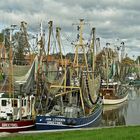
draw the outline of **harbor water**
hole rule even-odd
[[[103,106],[103,110],[102,117],[100,125],[102,127],[110,126],[114,126],[129,125],[140,125],[140,87],[130,87],[128,91],[129,93],[128,100],[120,104],[114,105],[105,105]]]

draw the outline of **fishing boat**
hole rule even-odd
[[[127,101],[128,95],[128,90],[127,86],[121,84],[121,83],[119,79],[119,71],[118,73],[119,66],[118,61],[115,61],[117,60],[110,58],[110,54],[110,49],[106,48],[105,47],[104,53],[105,51],[105,66],[106,68],[104,74],[105,72],[105,75],[103,79],[102,80],[101,85],[100,92],[102,95],[102,100],[103,104],[118,104],[124,102],[126,99]],[[109,58],[111,59],[109,61]]]
[[[134,65],[134,66],[136,73],[132,74],[134,78],[130,80],[129,85],[138,86],[140,86],[140,61],[139,57],[138,57]]]
[[[82,31],[84,23],[83,19],[80,20],[80,24],[78,27],[79,31],[80,35],[79,33],[78,43],[75,45],[76,49],[74,60],[74,62],[69,65],[67,65],[65,59],[64,59],[62,67],[60,71],[59,70],[57,71],[58,75],[59,76],[64,75],[62,82],[52,83],[50,84],[50,88],[52,92],[48,92],[49,96],[50,94],[49,106],[46,112],[38,114],[36,117],[36,129],[39,130],[64,129],[80,128],[82,127],[97,126],[101,118],[102,108],[102,104],[99,97],[99,93],[100,77],[95,75],[94,72],[94,61],[95,56],[93,55],[94,53],[94,39],[95,28],[92,29],[92,32],[93,38],[90,45],[91,54],[93,59],[92,60],[92,67],[89,67],[88,63],[87,62],[87,58],[85,48],[86,44],[83,44],[83,35]],[[79,62],[79,58],[78,54],[79,50],[83,50],[82,57],[84,60],[81,62]],[[55,79],[58,80],[59,78]]]
[[[12,41],[12,36],[11,32],[12,28],[11,27],[10,34],[10,44],[9,48],[5,48],[6,52],[4,58],[2,58],[0,64],[1,72],[3,76],[1,79],[0,84],[0,132],[15,132],[27,130],[33,128],[35,124],[34,118],[35,116],[34,111],[35,97],[33,93],[34,85],[34,79],[35,63],[35,59],[29,63],[28,64],[29,60],[28,59],[20,62],[20,59],[15,58],[15,52],[13,51],[18,50],[13,46]],[[23,34],[22,29],[25,31],[25,23],[21,21],[21,34]]]
[[[135,79],[135,80],[129,82],[129,85],[138,86],[140,85],[140,80],[139,79]]]
[[[25,82],[25,77],[30,76],[31,76],[30,78],[26,79],[27,80],[34,80],[31,78],[33,75],[34,68],[33,64],[30,70],[29,69],[30,75],[28,75],[29,73],[26,74],[23,80],[22,78],[24,77],[18,77],[21,80],[19,81],[13,81],[15,86],[15,89],[12,89],[10,92],[7,88],[7,81],[9,78],[8,76],[7,78],[5,83],[6,84],[1,87],[0,98],[0,106],[1,104],[0,111],[0,132],[16,132],[21,131],[28,130],[33,128],[35,124],[34,117],[34,111],[35,97],[30,88],[30,91],[29,93],[25,92],[29,90],[29,89],[26,88],[32,84],[28,82],[30,81],[26,81]],[[9,82],[8,85],[10,84]],[[17,78],[17,76],[15,77]]]
[[[102,95],[102,100],[103,104],[109,104],[113,105],[114,104],[118,104],[123,102],[127,100],[128,98],[128,88],[126,86],[118,85],[119,84],[115,82],[113,83],[108,83],[108,85],[107,87],[105,83],[104,83],[101,88],[100,91],[100,92]]]
[[[28,130],[34,127],[35,122],[34,121],[31,117],[32,115],[32,109],[34,102],[34,96],[30,96],[22,97],[21,96],[17,97],[13,97],[9,98],[5,93],[0,93],[0,106],[1,104],[0,113],[0,132],[15,132]]]

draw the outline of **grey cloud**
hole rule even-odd
[[[0,14],[1,24],[19,24],[23,20],[27,21],[29,25],[29,29],[35,32],[39,32],[39,25],[42,19],[45,30],[47,30],[47,23],[50,19],[54,21],[54,26],[60,26],[64,32],[66,32],[71,35],[74,31],[74,27],[72,27],[72,23],[77,22],[77,19],[83,18],[89,22],[91,27],[96,27],[97,36],[107,40],[114,38],[119,38],[128,40],[131,46],[135,47],[127,47],[134,51],[134,49],[139,50],[140,46],[137,45],[140,44],[140,39],[138,39],[140,35],[140,15],[139,13],[140,5],[138,0],[101,0],[103,1],[95,0],[39,0],[23,0],[25,1],[17,0],[1,0],[0,9]]]

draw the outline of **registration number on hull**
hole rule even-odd
[[[16,123],[3,123],[2,122],[1,127],[17,127],[19,125]]]

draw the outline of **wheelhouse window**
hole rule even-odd
[[[6,106],[7,104],[6,105],[7,101],[8,100],[2,100],[1,105],[2,106]]]
[[[26,106],[26,99],[23,99],[22,102],[22,106]]]
[[[17,107],[18,105],[18,104],[17,100],[12,100],[12,107]]]

